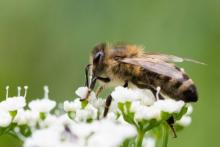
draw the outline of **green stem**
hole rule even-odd
[[[138,132],[137,139],[136,147],[142,147],[142,144],[144,136],[145,133],[143,131],[139,130]]]
[[[168,133],[169,129],[167,125],[168,124],[164,124],[163,127],[163,134],[162,138],[163,136],[162,141],[162,147],[167,147],[168,143],[168,139],[169,135]]]

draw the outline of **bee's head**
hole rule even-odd
[[[97,45],[93,48],[92,53],[91,61],[93,66],[93,74],[97,76],[101,75],[103,72],[105,68],[105,65],[104,60],[106,55],[105,54],[107,46],[107,44],[105,43],[101,43]]]

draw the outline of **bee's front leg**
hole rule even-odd
[[[105,89],[105,85],[102,85],[104,86],[100,86],[97,90],[96,93],[96,97],[98,97],[101,92]]]
[[[89,87],[90,82],[89,79],[89,72],[91,64],[88,64],[85,69],[85,73],[86,79],[85,86],[88,87]]]
[[[97,77],[97,80],[99,80],[103,82],[103,83],[109,83],[111,81],[110,78],[107,78]],[[105,84],[104,85],[99,87],[96,92],[96,97],[98,97],[98,96],[105,88]]]
[[[112,101],[112,98],[111,93],[107,98],[106,100],[104,112],[104,117],[106,117],[108,113],[109,109],[110,106]],[[128,88],[128,81],[125,81],[125,84],[122,86],[126,88],[127,86]]]

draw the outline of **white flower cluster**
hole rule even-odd
[[[46,85],[45,88],[45,93],[47,94],[44,98],[31,101],[28,105],[28,109],[25,109],[26,103],[26,98],[25,98],[27,91],[27,86],[25,86],[25,92],[24,96],[20,96],[20,92],[21,88],[19,86],[18,89],[18,96],[12,97],[8,97],[8,87],[6,88],[7,90],[7,95],[5,100],[0,102],[0,126],[2,130],[6,127],[13,126],[12,129],[14,129],[15,125],[18,127],[27,125],[30,126],[36,126],[40,119],[43,119],[44,116],[48,114],[51,110],[55,108],[56,104],[56,102],[48,98],[48,93],[48,89]]]
[[[67,115],[63,115],[59,117],[54,116],[48,118],[42,122],[45,126],[38,130],[33,133],[33,135],[25,140],[24,147],[80,147],[104,147],[102,146],[109,147],[116,147],[120,145],[126,138],[134,137],[136,134],[135,128],[129,125],[124,125],[118,124],[112,121],[104,120],[99,121],[95,121],[89,124],[87,123],[76,123],[69,119]]]
[[[18,96],[14,97],[8,97],[8,86],[7,89],[6,100],[0,102],[0,135],[12,132],[24,141],[24,147],[76,147],[104,147],[133,146],[137,144],[148,147],[154,147],[156,143],[155,132],[162,133],[155,131],[150,132],[153,128],[162,126],[169,117],[173,116],[176,121],[175,125],[185,127],[191,123],[192,106],[181,101],[176,101],[171,99],[157,100],[150,91],[145,90],[124,88],[119,86],[111,93],[113,100],[108,114],[106,118],[103,118],[103,115],[105,107],[105,99],[97,98],[95,93],[92,91],[87,101],[80,101],[81,98],[85,98],[88,91],[88,87],[81,87],[76,90],[76,95],[80,97],[70,101],[64,101],[63,106],[64,112],[60,109],[58,114],[52,111],[56,106],[56,102],[50,99],[48,95],[49,91],[47,86],[44,87],[45,94],[43,98],[34,100],[28,103],[26,109],[26,99],[27,87],[25,87],[25,92],[24,96],[20,96],[21,87],[18,88]]]
[[[181,115],[181,119],[177,121],[177,124],[182,126],[184,127],[190,125],[191,121],[191,119],[190,115],[192,112],[192,105],[188,104],[187,105],[182,101],[181,100],[177,101],[172,99],[156,100],[158,98],[156,98],[150,93],[146,90],[134,89],[125,88],[120,86],[115,88],[115,89],[111,94],[117,105],[121,105],[125,104],[123,107],[126,109],[126,103],[130,105],[129,110],[126,110],[127,111],[134,114],[134,118],[136,121],[147,120],[151,120],[155,119],[155,120],[159,121],[164,118],[161,117],[164,113],[172,115],[173,114],[175,115],[182,112],[185,107],[187,111],[182,117]]]
[[[78,98],[73,101],[65,101],[64,104],[64,109],[69,115],[72,119],[73,117],[76,122],[88,122],[96,119],[100,117],[100,116],[103,112],[103,110],[105,102],[104,100],[100,98],[96,98],[96,97],[94,92],[91,92],[89,99],[89,101],[87,101],[81,102],[80,99],[86,95],[88,91],[88,88],[86,87],[81,87],[76,90],[76,93],[80,98]]]

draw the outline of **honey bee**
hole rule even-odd
[[[156,96],[158,87],[160,89],[159,98],[164,100],[164,95],[177,100],[182,100],[185,102],[195,102],[198,100],[198,96],[197,89],[193,81],[189,77],[182,69],[177,67],[174,63],[177,62],[181,62],[185,60],[200,63],[200,62],[194,60],[188,59],[184,59],[176,56],[157,53],[148,52],[144,52],[143,48],[135,45],[125,44],[120,43],[116,44],[101,43],[96,45],[92,51],[90,64],[92,69],[92,77],[90,81],[88,78],[88,70],[90,66],[87,66],[86,71],[87,78],[86,84],[89,88],[88,97],[90,93],[94,88],[97,80],[106,87],[111,86],[123,85],[125,87],[131,86],[135,86],[142,89],[149,89]],[[110,105],[112,100],[111,95],[109,95],[106,101],[106,106],[104,116],[106,116]],[[170,124],[174,122],[173,118],[167,121]],[[102,86],[98,93],[104,88]]]

